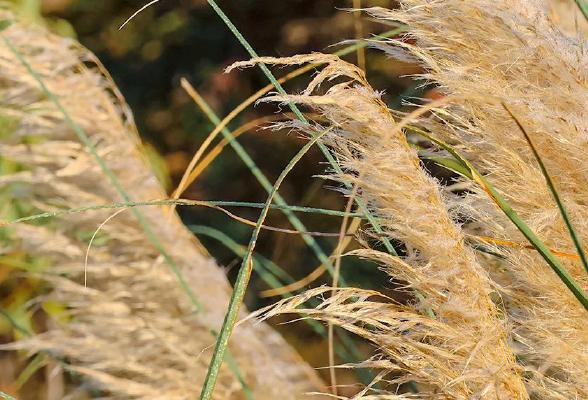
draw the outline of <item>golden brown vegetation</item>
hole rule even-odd
[[[350,367],[376,369],[378,377],[352,398],[362,399],[588,399],[588,333],[585,309],[538,254],[529,248],[498,245],[526,240],[484,189],[464,175],[448,186],[434,179],[421,161],[422,156],[448,158],[447,152],[412,132],[424,131],[449,143],[482,172],[548,247],[568,254],[576,251],[525,134],[530,137],[547,168],[583,243],[588,243],[585,153],[588,149],[588,60],[584,22],[574,8],[560,1],[490,0],[401,0],[398,9],[368,8],[367,13],[383,22],[407,24],[411,30],[400,40],[373,41],[374,46],[396,58],[417,61],[426,71],[415,79],[435,84],[442,99],[416,106],[410,114],[393,113],[367,81],[363,70],[332,55],[316,54],[283,58],[264,57],[236,64],[240,68],[261,63],[287,65],[326,63],[301,94],[269,96],[264,101],[297,104],[309,110],[310,124],[295,121],[278,125],[322,138],[335,153],[342,172],[328,178],[354,186],[345,194],[364,200],[385,230],[381,235],[365,224],[361,248],[344,255],[373,259],[401,289],[403,301],[391,299],[382,291],[325,287],[312,289],[253,314],[261,320],[284,314],[297,314],[343,328],[373,344],[373,357]],[[52,286],[46,298],[68,305],[67,320],[53,325],[47,332],[7,347],[51,352],[114,398],[195,398],[209,363],[213,332],[220,327],[231,290],[221,269],[206,255],[178,219],[153,206],[142,213],[202,304],[199,312],[180,289],[161,252],[128,210],[116,215],[101,227],[99,239],[89,252],[86,288],[84,257],[88,243],[87,234],[113,215],[104,210],[59,217],[46,224],[19,224],[9,227],[11,247],[50,260],[51,268],[38,274]],[[71,129],[71,125],[9,48],[2,44],[0,51],[1,112],[14,121],[10,135],[0,146],[0,154],[20,166],[17,172],[2,177],[2,187],[14,189],[39,212],[120,201],[119,195]],[[166,197],[143,160],[131,116],[110,81],[95,68],[93,56],[76,44],[18,24],[4,33],[60,100],[68,114],[87,133],[98,153],[136,201]],[[279,335],[263,324],[247,319],[236,327],[229,350],[256,399],[302,398],[304,392],[324,389],[312,370],[299,359]],[[214,397],[237,398],[248,395],[226,361]],[[588,290],[587,272],[575,256],[559,260],[584,290]],[[394,239],[401,256],[382,251],[371,240]],[[483,251],[468,238],[486,236]],[[308,299],[320,299],[317,307],[308,306]]]
[[[299,309],[300,299],[283,302],[265,312],[264,317],[298,311],[339,325],[373,341],[381,353],[374,364],[390,374],[392,382],[417,381],[419,389],[413,398],[583,398],[588,397],[586,360],[588,343],[584,309],[536,253],[523,250],[496,248],[504,259],[476,254],[466,246],[458,221],[467,220],[464,231],[510,240],[522,236],[483,190],[466,180],[467,195],[457,194],[428,177],[400,129],[407,121],[396,122],[377,94],[366,82],[361,71],[332,57],[328,68],[317,76],[302,95],[272,97],[268,100],[297,102],[321,113],[328,122],[311,128],[318,131],[330,125],[336,134],[329,135],[329,144],[337,149],[341,164],[349,173],[334,179],[353,181],[359,193],[384,220],[390,236],[405,243],[407,255],[401,259],[370,249],[354,253],[380,261],[392,278],[404,280],[423,299],[399,306],[367,299],[373,294],[345,289],[315,310]],[[587,62],[584,37],[561,33],[545,13],[547,5],[540,2],[438,1],[406,0],[398,10],[371,9],[367,12],[379,19],[406,24],[412,28],[407,37],[417,43],[391,41],[377,44],[394,57],[417,58],[427,70],[420,78],[437,84],[449,104],[420,119],[408,116],[410,122],[453,144],[499,189],[528,224],[550,247],[574,252],[572,242],[523,133],[499,102],[505,102],[529,132],[573,218],[583,242],[587,240],[585,187],[586,173],[583,147],[586,142],[588,98]],[[565,266],[584,289],[588,287],[586,272],[578,261],[566,260]],[[257,61],[287,64],[318,61],[319,55],[286,59],[261,59]],[[313,94],[320,83],[343,76],[349,80],[330,87],[323,95]],[[372,398],[404,397],[373,389]]]
[[[35,302],[53,301],[68,307],[47,332],[6,347],[24,349],[30,353],[47,352],[63,360],[64,369],[86,376],[94,386],[113,398],[178,399],[193,398],[206,370],[214,338],[211,331],[220,327],[230,291],[223,269],[207,256],[176,215],[168,216],[163,207],[146,207],[142,212],[155,235],[177,265],[201,306],[196,310],[162,256],[129,209],[113,217],[113,210],[101,210],[58,217],[49,221],[18,224],[8,227],[10,246],[1,250],[5,255],[25,251],[30,257],[43,258],[51,267],[31,274],[48,282],[52,290]],[[121,201],[120,196],[76,135],[64,116],[6,44],[2,42],[0,50],[1,115],[12,123],[0,146],[0,155],[17,167],[14,173],[2,176],[1,186],[18,202],[32,205],[31,214]],[[146,164],[130,113],[109,79],[100,72],[93,55],[74,41],[57,37],[37,28],[15,24],[2,34],[35,70],[51,92],[55,94],[72,120],[84,130],[99,155],[134,201],[166,198],[166,194]],[[252,395],[259,399],[296,398],[295,394],[319,389],[322,385],[315,374],[275,331],[264,324],[244,324],[236,330],[230,351]],[[227,364],[222,373],[215,398],[242,398],[243,386]],[[91,236],[100,225],[100,230],[95,238],[85,265],[84,260]],[[9,14],[3,13],[1,19],[11,18]]]

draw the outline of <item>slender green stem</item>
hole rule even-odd
[[[239,307],[242,301],[250,274],[249,255],[244,261],[233,294],[221,333],[216,345],[214,354],[209,367],[200,398],[204,400],[208,400],[212,395],[215,386],[218,373],[223,359],[223,355],[228,343],[236,318]],[[373,215],[369,211],[365,202],[360,198],[355,199],[361,213],[367,217],[375,232],[379,234],[384,245],[389,253],[397,255],[396,251]],[[206,0],[252,57],[257,57],[256,53],[246,40],[214,0]],[[317,143],[321,151],[337,174],[342,175],[343,171],[326,145],[316,140],[320,137],[316,135],[309,143]],[[280,94],[285,95],[285,90],[264,63],[259,65],[262,71]],[[289,107],[301,122],[309,123],[294,103],[288,102]],[[266,215],[277,188],[275,186],[268,200],[267,205],[261,213]],[[259,229],[255,229],[249,247],[254,247]],[[332,265],[325,256],[325,261],[321,260],[329,269],[333,273]],[[351,182],[344,182],[347,189],[352,187]],[[261,226],[262,217],[257,225]]]
[[[273,186],[272,190],[267,199],[264,207],[261,212],[249,243],[246,255],[243,259],[237,279],[235,283],[227,312],[220,332],[203,386],[200,396],[200,400],[207,400],[211,398],[215,387],[219,371],[223,361],[230,337],[237,319],[238,313],[243,300],[251,276],[252,268],[252,257],[262,225],[268,213],[273,199],[281,184],[289,173],[300,160],[321,137],[329,131],[324,131],[322,134],[316,135],[302,147],[302,148],[292,159],[280,175]]]
[[[573,225],[563,202],[560,197],[556,188],[539,153],[526,129],[521,122],[512,111],[505,103],[502,103],[503,106],[513,119],[523,134],[535,158],[538,163],[545,180],[556,203],[577,251],[583,265],[588,274],[588,261],[578,234]]]
[[[110,209],[131,208],[145,206],[159,206],[166,205],[189,206],[231,207],[238,207],[263,209],[265,203],[226,201],[204,201],[180,199],[175,200],[169,199],[160,199],[162,200],[120,202],[60,210],[31,215],[8,221],[0,221],[0,227],[24,222],[28,222],[40,219],[51,218],[67,215],[99,210]],[[279,210],[288,210],[296,212],[342,217],[345,213],[337,210],[308,207],[292,206],[284,206],[272,204],[269,208]],[[353,218],[364,218],[360,213],[352,213]]]
[[[262,259],[261,255],[253,255],[254,261],[253,268],[259,275],[270,287],[275,288],[283,286],[278,277],[290,276],[281,268],[274,263],[266,264],[267,259]],[[188,227],[194,234],[206,236],[215,239],[229,249],[238,256],[242,258],[246,256],[246,247],[238,244],[230,237],[224,233],[211,227],[198,225],[188,225]]]
[[[227,26],[251,57],[256,58],[259,56],[228,17],[218,5],[215,0],[206,0],[209,4]],[[365,215],[375,231],[380,237],[385,247],[390,254],[397,255],[395,250],[390,241],[379,224],[376,219],[369,210],[364,200],[358,197],[354,200],[358,206],[361,213]],[[318,142],[317,145],[331,166],[338,175],[342,175],[343,171],[328,147],[324,143]],[[281,95],[287,95],[282,86],[274,76],[267,66],[263,63],[258,63],[260,69]],[[289,107],[299,120],[303,123],[309,123],[297,106],[293,102],[288,102]],[[351,182],[343,182],[348,189],[352,188]]]
[[[47,355],[43,352],[36,354],[34,358],[29,362],[28,362],[26,366],[20,373],[15,382],[15,386],[19,392],[22,388],[31,378],[38,370],[46,365],[48,361]]]
[[[1,308],[0,309],[0,315],[4,317],[10,324],[13,328],[20,332],[20,333],[26,337],[30,337],[32,335],[30,331],[26,328],[22,326],[11,316],[9,312]]]
[[[278,206],[283,207],[283,211],[286,216],[294,228],[301,233],[302,238],[306,244],[314,253],[320,262],[325,265],[330,274],[334,273],[334,269],[329,258],[311,235],[304,233],[308,231],[301,220],[289,209],[290,207],[284,198],[279,193],[275,193],[274,199]],[[228,142],[231,147],[241,159],[267,193],[271,193],[274,187],[269,180],[259,168],[255,162],[239,142],[234,137],[231,131],[226,128],[221,129],[221,133]],[[216,126],[220,124],[220,119],[208,104],[208,103],[202,100],[201,108],[212,123]],[[346,285],[343,281],[341,285]]]
[[[428,139],[446,150],[470,172],[473,181],[477,183],[490,197],[537,251],[587,311],[588,311],[588,296],[581,287],[561,264],[549,249],[535,234],[491,184],[487,181],[471,163],[463,157],[450,145],[422,130],[411,126],[409,129],[418,134]]]
[[[273,288],[277,288],[283,286],[284,282],[288,284],[294,282],[294,278],[272,261],[259,254],[255,254],[253,268],[268,285]],[[217,240],[240,257],[245,257],[247,251],[246,247],[239,244],[223,232],[208,226],[198,225],[188,225],[188,228],[195,234],[209,237]],[[342,346],[336,346],[335,351],[339,357],[348,363],[356,363],[362,359],[356,345],[353,340],[345,331],[339,330],[336,333],[341,342]],[[327,335],[325,327],[317,321],[312,319],[304,318],[303,321],[309,325],[313,331],[323,337]],[[362,381],[368,384],[373,380],[373,375],[364,369],[357,369],[355,371]],[[294,294],[290,292],[281,293],[281,297],[285,299],[290,297]],[[319,303],[316,300],[310,299],[309,302],[312,307]]]

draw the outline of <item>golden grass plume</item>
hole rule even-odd
[[[504,240],[525,240],[484,192],[466,180],[459,188],[467,188],[467,195],[444,188],[427,174],[400,128],[410,122],[453,144],[503,193],[516,210],[549,247],[574,252],[571,240],[542,174],[518,125],[500,104],[504,101],[524,125],[542,155],[584,243],[588,240],[585,149],[588,126],[588,61],[583,33],[558,26],[549,12],[551,4],[543,1],[433,0],[404,0],[396,10],[370,8],[367,13],[386,22],[407,24],[411,29],[404,39],[376,43],[392,56],[418,60],[426,71],[416,78],[435,84],[446,99],[421,108],[433,107],[432,113],[416,112],[398,123],[358,68],[332,57],[317,54],[278,59],[263,58],[235,66],[246,66],[258,62],[289,65],[310,62],[329,62],[300,95],[272,96],[267,101],[294,102],[321,113],[324,119],[311,126],[293,122],[294,127],[313,134],[331,126],[328,142],[335,150],[346,175],[331,178],[355,183],[361,196],[382,220],[389,236],[402,241],[407,254],[400,259],[369,248],[354,253],[380,261],[393,279],[400,279],[417,294],[407,305],[382,300],[372,292],[344,288],[313,310],[303,307],[307,296],[322,295],[327,289],[315,290],[258,313],[264,318],[284,313],[300,312],[336,324],[374,342],[380,354],[373,366],[388,372],[390,383],[416,382],[418,391],[409,398],[559,399],[588,398],[588,334],[585,311],[538,254],[522,249],[493,248],[505,258],[497,258],[478,253],[464,243],[466,233],[480,233]],[[561,260],[584,289],[588,288],[588,279],[580,261]],[[368,388],[356,398],[405,398],[392,390]],[[334,82],[327,90],[316,90],[330,81]]]
[[[210,332],[220,328],[231,290],[222,268],[200,251],[198,244],[176,215],[168,216],[162,207],[146,207],[142,211],[156,236],[174,260],[203,308],[196,312],[162,257],[129,211],[120,213],[103,225],[89,255],[87,266],[87,288],[84,284],[84,260],[89,238],[99,225],[112,216],[112,211],[103,210],[63,216],[40,223],[36,222],[6,226],[8,237],[2,248],[2,253],[24,251],[32,257],[44,258],[50,266],[44,270],[30,273],[47,281],[51,290],[35,302],[54,301],[67,307],[66,315],[48,331],[4,347],[8,349],[26,349],[29,353],[47,352],[59,358],[68,370],[78,373],[110,399],[196,399],[210,359],[214,337]],[[0,156],[18,167],[16,172],[0,177],[0,187],[33,212],[52,211],[120,201],[120,196],[75,134],[70,124],[7,45],[3,41],[0,45],[0,114],[8,129],[0,142]],[[84,130],[99,155],[118,178],[123,188],[136,201],[166,198],[166,194],[149,168],[140,150],[141,146],[130,112],[110,79],[103,74],[94,56],[75,41],[58,37],[38,28],[16,23],[2,33],[39,75],[51,92],[55,94],[72,120]],[[276,332],[264,324],[242,324],[235,332],[230,348],[243,379],[256,399],[296,398],[305,392],[320,389],[321,383],[315,374]],[[215,399],[246,399],[243,385],[226,365],[222,370]],[[13,19],[9,11],[1,11],[0,19]]]

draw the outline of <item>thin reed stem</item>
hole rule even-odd
[[[200,400],[207,400],[211,398],[215,387],[219,371],[223,361],[224,357],[232,331],[236,322],[239,310],[244,298],[247,287],[251,276],[252,266],[252,257],[262,225],[268,213],[273,199],[281,184],[289,173],[300,160],[321,137],[329,131],[325,130],[322,134],[316,135],[308,142],[303,147],[291,160],[275,182],[258,219],[257,225],[252,234],[248,247],[246,255],[243,260],[240,269],[233,291],[225,318],[219,335],[216,344],[213,355],[202,389],[200,396]]]

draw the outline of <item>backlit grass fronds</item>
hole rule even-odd
[[[422,78],[437,83],[444,94],[463,99],[436,113],[436,117],[421,121],[423,127],[453,143],[482,171],[527,223],[549,247],[574,253],[575,249],[555,203],[520,127],[496,100],[506,103],[531,138],[546,166],[579,234],[581,243],[588,243],[587,172],[585,155],[588,148],[588,60],[585,36],[569,31],[564,35],[547,13],[550,4],[542,1],[468,1],[448,0],[438,1],[408,0],[396,11],[373,9],[370,13],[380,18],[406,23],[413,28],[409,35],[417,44],[390,43],[391,55],[401,48],[421,60],[427,71]],[[585,311],[543,261],[533,252],[513,249],[505,252],[506,260],[488,259],[483,263],[499,286],[515,340],[512,347],[520,364],[525,370],[525,379],[529,395],[538,399],[588,398],[588,333]],[[483,192],[472,188],[472,194],[455,200],[470,208],[470,218],[476,222],[467,225],[466,229],[503,239],[521,240],[519,234]],[[588,278],[580,262],[562,258],[561,262],[584,289],[588,289]]]
[[[108,398],[181,399],[197,398],[210,358],[215,332],[221,325],[230,294],[230,287],[222,269],[200,251],[197,243],[176,215],[168,216],[162,207],[148,207],[141,210],[157,239],[173,259],[201,306],[197,311],[159,252],[130,211],[123,212],[108,220],[94,238],[88,257],[86,288],[84,257],[90,241],[98,226],[112,216],[112,211],[102,210],[60,216],[41,223],[18,224],[3,228],[2,253],[25,252],[31,257],[43,259],[48,268],[27,272],[47,281],[51,290],[31,305],[50,302],[66,309],[48,331],[4,348],[23,348],[32,353],[46,351],[62,360],[69,369],[82,375]],[[145,162],[128,108],[116,97],[116,88],[96,67],[93,56],[74,41],[57,37],[37,28],[16,24],[1,33],[7,41],[0,44],[0,115],[2,123],[0,155],[17,172],[0,177],[0,190],[5,191],[30,214],[121,201],[120,195],[73,131],[71,124],[7,44],[11,44],[57,98],[67,114],[88,136],[98,155],[118,179],[123,190],[135,201],[165,198],[165,193]],[[276,332],[264,324],[242,324],[235,332],[229,349],[234,362],[227,362],[221,371],[215,399],[254,399],[298,398],[305,392],[322,388],[313,370],[304,363]],[[2,12],[0,19],[9,19],[12,15]]]
[[[466,244],[460,228],[451,218],[444,201],[439,184],[422,169],[416,151],[410,146],[400,126],[407,123],[395,121],[378,94],[369,85],[360,69],[333,56],[311,55],[277,59],[263,58],[236,65],[243,66],[256,62],[288,64],[328,62],[328,66],[317,75],[301,95],[273,96],[266,100],[297,103],[321,114],[334,133],[327,136],[327,142],[337,151],[339,163],[347,173],[332,178],[358,185],[358,193],[378,216],[389,237],[402,240],[406,247],[406,256],[402,258],[367,249],[356,253],[380,262],[392,278],[404,281],[422,300],[403,305],[367,299],[375,293],[346,289],[324,301],[317,310],[303,310],[313,317],[337,324],[372,341],[388,362],[378,361],[394,376],[390,378],[396,383],[417,382],[418,391],[414,398],[479,398],[524,399],[528,397],[523,382],[521,371],[509,346],[510,327],[493,301],[498,295],[485,271],[479,264],[473,251]],[[293,298],[268,311],[267,316],[294,311],[302,298]],[[326,128],[322,125],[293,125],[314,135]],[[322,94],[317,93],[318,86],[334,79],[338,81]]]

